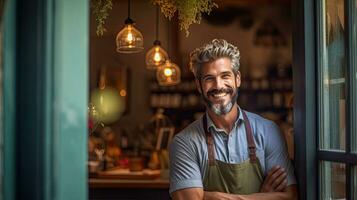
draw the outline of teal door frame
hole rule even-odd
[[[89,0],[63,0],[59,1],[53,0],[7,0],[5,5],[4,44],[4,136],[5,143],[4,152],[4,199],[10,200],[17,199],[87,199],[87,105],[88,87],[89,9]]]
[[[311,0],[293,0],[292,3],[293,28],[292,26],[293,40],[293,81],[294,103],[294,133],[295,153],[295,167],[298,184],[299,194],[299,199],[304,200],[314,200],[318,199],[317,190],[318,192],[318,175],[317,148],[317,109],[316,72],[317,68],[316,61],[316,46],[315,37],[316,33],[315,14],[315,1]]]
[[[16,59],[16,0],[12,1],[6,1],[4,8],[4,12],[2,28],[3,32],[3,45],[2,49],[3,55],[3,76],[3,102],[3,115],[2,113],[3,125],[2,133],[3,141],[3,158],[2,165],[3,173],[0,198],[12,200],[15,199],[16,172],[15,167],[16,167],[15,140],[15,121],[16,123],[15,115],[16,109],[15,102],[16,104],[15,97],[16,85],[15,81]]]

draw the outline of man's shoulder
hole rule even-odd
[[[196,120],[190,124],[182,130],[179,133],[175,135],[175,137],[186,138],[192,138],[199,137],[204,134],[203,133],[202,121],[201,116],[200,118]]]
[[[246,111],[245,111],[250,122],[257,123],[263,125],[265,125],[270,126],[274,124],[274,122],[255,113],[250,112]]]
[[[190,124],[178,133],[175,135],[174,140],[179,140],[183,142],[200,142],[203,138],[204,140],[204,133],[201,120],[203,120],[200,118]]]
[[[273,121],[263,117],[257,114],[250,112],[245,111],[247,115],[250,122],[252,128],[255,134],[264,134],[262,135],[268,134],[273,131],[275,131],[279,132],[279,129],[277,125]]]
[[[191,153],[196,155],[198,153],[197,150],[202,150],[205,139],[202,126],[200,120],[196,120],[185,128],[175,135],[170,146],[170,150],[171,154],[176,154],[179,152],[183,153],[186,152],[191,152]]]

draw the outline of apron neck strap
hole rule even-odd
[[[248,145],[248,149],[250,161],[251,163],[255,163],[257,161],[256,152],[256,148],[252,132],[250,123],[247,116],[245,111],[243,111],[243,116],[244,122],[246,133]]]
[[[251,128],[250,123],[246,114],[245,111],[242,110],[245,128],[246,135],[247,137],[248,149],[250,161],[251,163],[255,163],[257,161],[256,152],[256,148]],[[203,116],[203,126],[205,133],[208,152],[208,158],[209,164],[210,166],[215,164],[215,157],[214,153],[215,147],[214,141],[212,133],[208,131],[207,122],[207,117],[205,113]]]
[[[208,131],[207,122],[207,118],[206,114],[204,114],[203,119],[203,127],[205,132],[206,138],[207,147],[208,151],[208,156],[209,164],[210,166],[215,164],[215,157],[214,152],[215,146],[212,134]]]

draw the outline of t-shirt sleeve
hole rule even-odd
[[[286,170],[287,174],[288,185],[296,184],[296,179],[294,173],[294,168],[289,158],[287,150],[286,143],[281,134],[279,128],[275,123],[271,122],[270,122],[266,130],[264,130],[268,132],[265,135],[265,152],[266,174],[268,173],[271,168],[277,165],[281,166],[282,167]]]
[[[198,162],[197,157],[194,152],[195,152],[192,144],[189,140],[183,137],[178,137],[182,135],[177,135],[173,140],[170,146],[170,150],[169,154],[170,158],[170,188],[169,190],[170,194],[174,191],[187,188],[198,187],[203,187],[201,174]]]

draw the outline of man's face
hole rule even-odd
[[[240,78],[240,74],[235,75],[233,72],[230,59],[226,58],[220,58],[216,60],[208,63],[207,63],[202,67],[201,72],[201,76],[200,80],[197,80],[196,83],[201,94],[206,104],[211,111],[218,115],[224,115],[230,112],[233,106],[236,102],[238,97],[238,89],[241,83]]]

